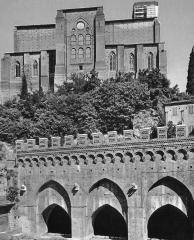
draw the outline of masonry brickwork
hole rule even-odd
[[[57,10],[56,24],[20,26],[14,27],[14,52],[5,54],[2,60],[1,84],[0,85],[2,99],[1,103],[17,95],[20,91],[22,83],[22,76],[26,74],[29,91],[34,91],[42,87],[44,91],[53,90],[55,85],[60,85],[70,77],[71,73],[88,73],[94,68],[98,73],[100,78],[104,79],[115,76],[118,71],[123,72],[133,72],[136,76],[140,69],[160,68],[161,73],[166,74],[167,72],[166,52],[164,48],[164,44],[160,40],[160,24],[158,18],[130,19],[106,21],[102,7],[94,7],[90,8]]]
[[[15,206],[15,210],[9,214],[13,215],[12,227],[19,228],[21,232],[41,238],[45,233],[62,233],[54,225],[55,221],[59,220],[58,225],[62,222],[63,235],[67,238],[78,239],[134,239],[139,240],[151,238],[158,239],[163,239],[172,235],[174,239],[193,239],[194,227],[194,202],[193,198],[194,188],[193,174],[194,162],[194,139],[186,136],[186,126],[179,125],[176,130],[177,134],[175,139],[167,139],[167,127],[158,127],[158,139],[149,139],[150,129],[141,129],[140,138],[133,138],[132,130],[125,131],[123,136],[119,135],[115,132],[109,132],[106,137],[98,133],[93,134],[92,140],[88,139],[87,135],[78,135],[76,140],[70,136],[66,136],[62,144],[60,137],[54,137],[49,141],[43,138],[39,140],[39,146],[33,138],[26,141],[20,140],[16,141],[15,156],[7,160],[7,169],[14,170],[19,190],[22,186],[26,189],[19,197],[19,201]],[[104,229],[100,234],[98,226],[103,219],[99,217],[105,213],[114,220],[108,223],[107,228],[112,224],[116,228]],[[169,218],[174,224],[165,225]],[[163,230],[159,226],[164,226]],[[118,231],[122,228],[122,233]]]

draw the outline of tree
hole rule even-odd
[[[186,92],[190,95],[194,95],[194,47],[193,47],[191,52],[190,57],[188,69],[188,74],[187,81]]]

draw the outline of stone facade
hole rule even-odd
[[[194,139],[185,137],[185,128],[177,125],[177,137],[173,139],[167,139],[167,127],[158,127],[158,138],[150,140],[149,136],[150,130],[145,128],[140,131],[140,138],[133,138],[133,130],[125,130],[122,136],[118,136],[116,132],[109,132],[106,137],[99,133],[94,133],[91,141],[85,134],[79,135],[74,140],[72,136],[66,136],[62,142],[60,137],[54,137],[50,140],[43,138],[39,140],[39,145],[32,139],[16,141],[16,150],[15,161],[9,162],[9,168],[16,172],[18,188],[23,191],[13,211],[14,221],[13,226],[26,234],[30,234],[39,239],[47,233],[49,238],[54,239],[53,234],[59,234],[56,239],[60,239],[60,233],[66,238],[79,239],[130,239],[134,240],[151,239],[171,239],[189,240],[193,239],[194,227],[194,202],[193,198],[194,188],[193,174],[194,162]]]
[[[166,123],[169,123],[167,122],[172,121],[175,125],[180,123],[185,125],[187,130],[187,134],[190,134],[194,128],[194,99],[190,99],[192,100],[186,100],[173,102],[166,104],[165,105],[165,113]]]
[[[89,8],[58,10],[56,17],[56,24],[21,26],[14,27],[14,52],[5,54],[2,60],[1,84],[0,87],[3,102],[17,95],[20,91],[22,83],[22,76],[26,74],[29,91],[34,91],[42,87],[44,91],[53,90],[55,84],[60,85],[74,72],[90,72],[93,68],[99,73],[99,77],[103,79],[115,76],[117,71],[124,72],[132,72],[136,75],[140,69],[153,68],[158,67],[164,75],[167,73],[166,52],[164,48],[164,43],[160,43],[160,24],[157,18],[131,19],[106,21],[102,6]]]

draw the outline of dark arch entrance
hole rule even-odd
[[[126,237],[127,239],[127,225],[122,215],[114,208],[108,205],[105,205],[96,210],[92,217],[92,222],[95,236],[96,235],[106,236],[117,237]]]
[[[169,204],[163,206],[154,212],[151,216],[148,222],[148,238],[153,238],[171,240],[191,240],[192,238],[192,228],[187,216],[181,211],[177,208]]]
[[[56,204],[52,204],[43,211],[42,215],[46,224],[47,224],[48,232],[49,233],[55,233],[67,235],[69,237],[71,237],[71,221],[70,217],[66,211],[61,207]]]

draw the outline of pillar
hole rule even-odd
[[[158,62],[157,66],[158,65],[157,67],[161,70],[159,71],[166,76],[167,74],[167,53],[165,49],[164,51],[164,43],[160,43],[158,46]]]
[[[66,20],[65,18],[62,10],[58,10],[57,12],[56,21],[56,59],[55,72],[55,76],[54,83],[57,85],[61,85],[66,79],[66,51],[67,33]]]
[[[123,72],[124,72],[124,46],[123,45],[119,45],[118,47],[117,45],[117,50],[118,58],[117,56],[118,62],[118,71]]]
[[[105,71],[106,67],[105,62],[105,17],[103,12],[103,8],[101,7],[100,6],[97,10],[95,21],[96,39],[95,60],[95,69],[97,72],[104,71]]]
[[[43,91],[47,92],[49,89],[49,57],[47,51],[41,51],[41,62],[40,60],[41,65],[41,69],[40,74],[41,74],[40,79],[41,80],[40,85]]]
[[[154,34],[154,43],[159,43],[160,41],[160,24],[157,18],[154,20],[154,32],[153,30]]]
[[[143,45],[136,45],[136,57],[137,71],[137,76],[139,72],[140,69],[141,71],[143,68]]]
[[[2,103],[6,101],[10,96],[10,80],[11,62],[11,58],[9,54],[5,54],[3,58],[1,60],[1,70],[0,87],[0,92],[1,96],[0,103]]]

